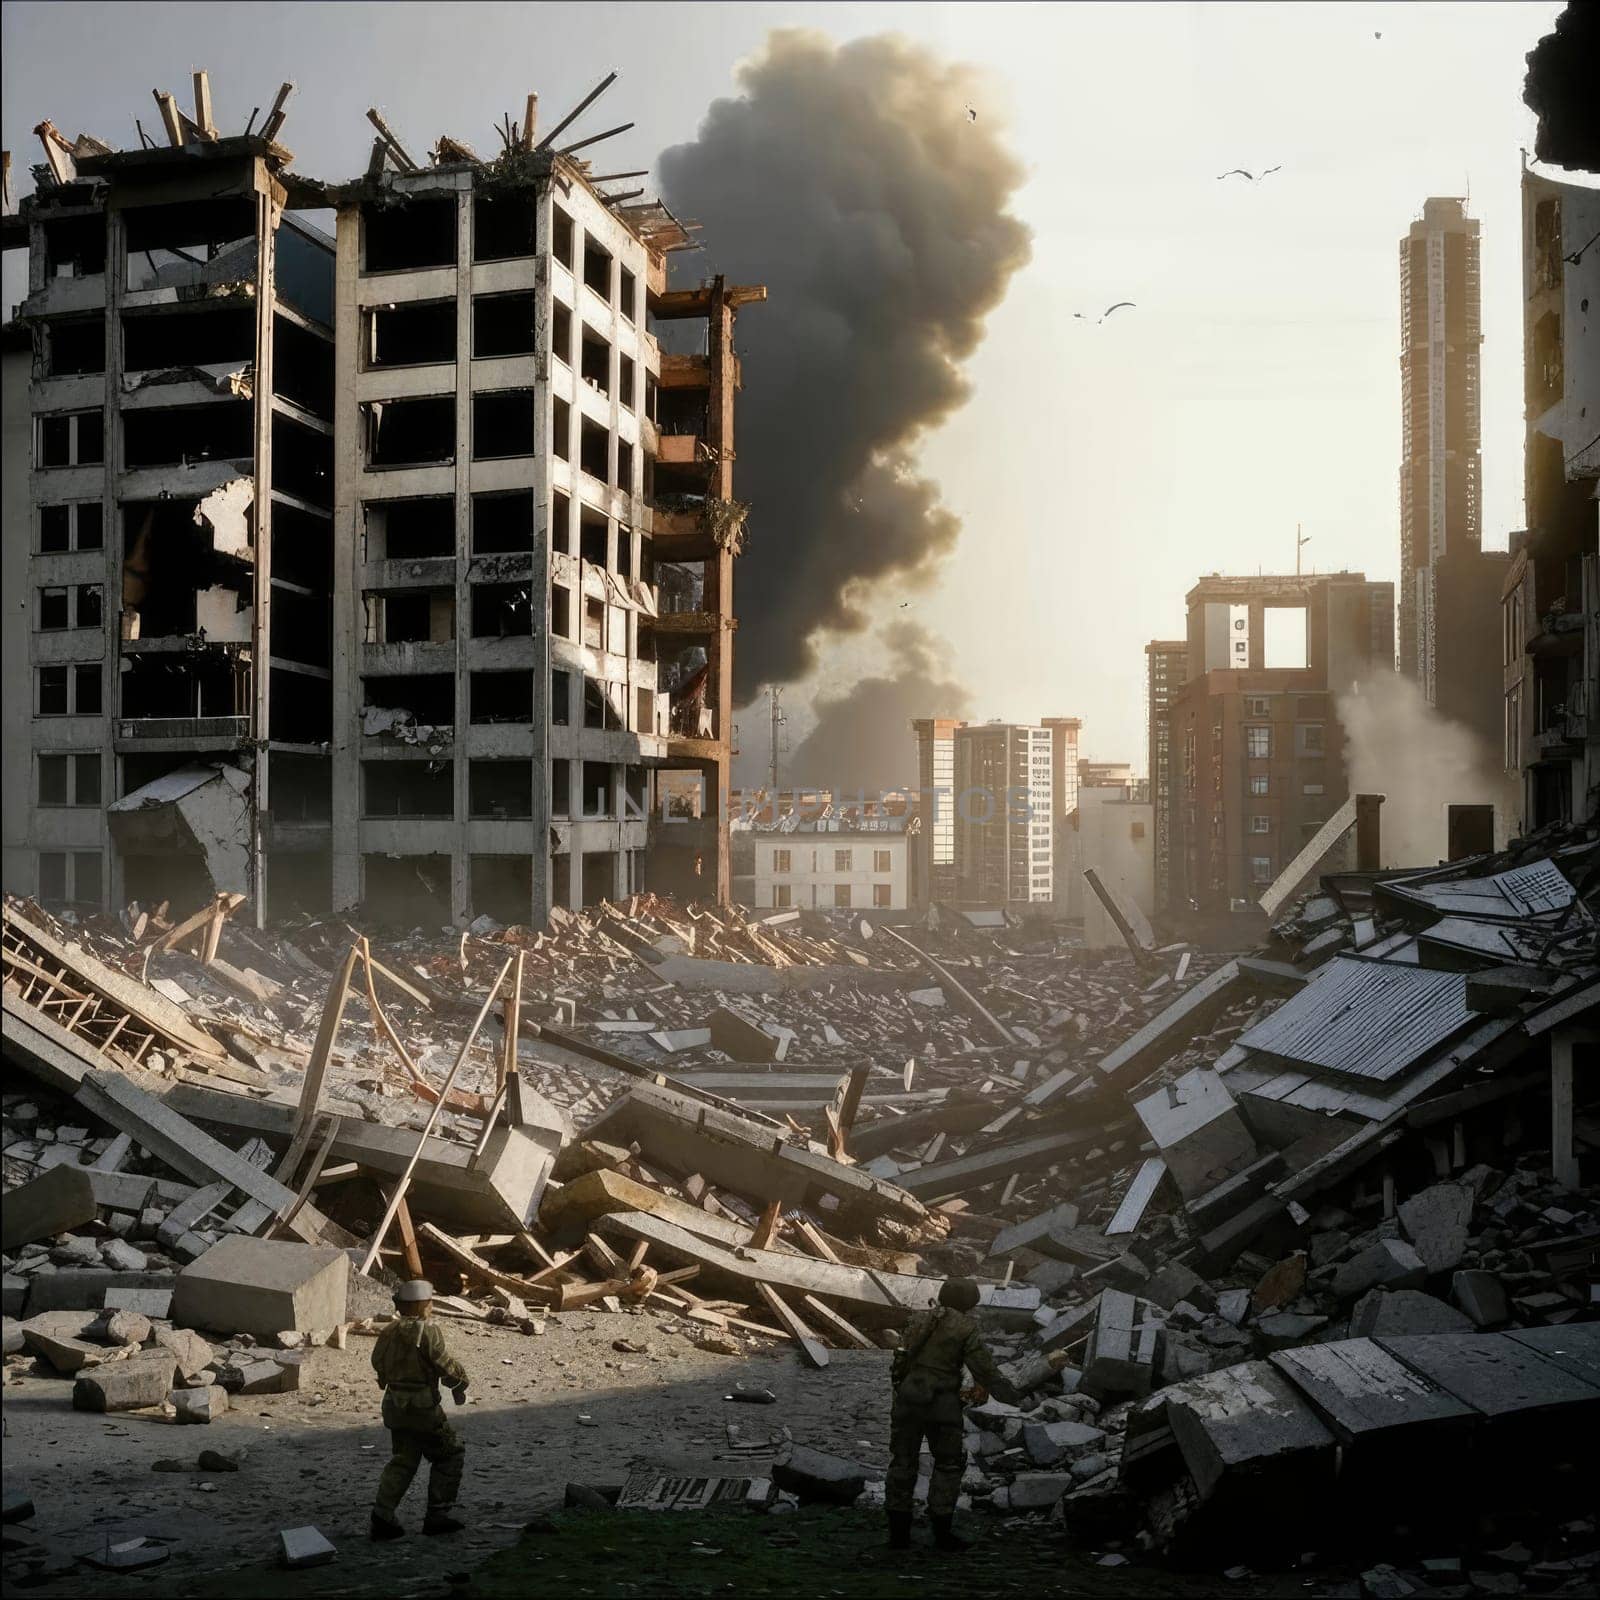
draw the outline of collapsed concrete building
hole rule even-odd
[[[289,85],[256,131],[222,136],[201,73],[192,117],[158,94],[168,142],[122,150],[42,124],[37,190],[5,224],[5,245],[29,250],[27,432],[7,427],[7,476],[29,492],[6,506],[7,587],[29,596],[27,615],[7,613],[6,667],[32,691],[6,705],[7,748],[31,753],[5,836],[8,889],[87,906],[249,894],[258,917],[363,905],[376,920],[542,922],[552,905],[576,907],[652,885],[727,898],[734,563],[746,519],[732,492],[736,312],[766,291],[709,281],[669,290],[666,256],[693,247],[692,229],[637,189],[604,188],[563,132],[600,92],[538,140],[534,97],[492,161],[445,136],[419,164],[382,117],[367,175],[336,187],[298,177],[279,138]],[[655,776],[670,767],[701,775],[704,818],[655,824]],[[655,330],[670,323],[684,349],[663,352]],[[7,345],[8,419],[18,348]],[[307,216],[332,211],[336,239]]]

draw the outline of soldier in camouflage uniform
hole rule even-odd
[[[1006,1403],[1018,1403],[1022,1394],[999,1372],[970,1315],[980,1299],[978,1286],[969,1280],[947,1280],[940,1289],[938,1306],[912,1315],[892,1364],[891,1461],[885,1485],[891,1548],[908,1548],[922,1443],[926,1436],[933,1464],[927,1504],[938,1550],[958,1553],[968,1545],[953,1532],[953,1519],[965,1462],[961,1392],[963,1367],[978,1385]],[[1066,1356],[1059,1352],[1049,1357],[1052,1370],[1066,1364]]]
[[[401,1316],[381,1331],[370,1359],[384,1394],[382,1416],[391,1436],[392,1455],[381,1476],[371,1519],[371,1538],[385,1540],[401,1537],[404,1531],[397,1518],[398,1508],[424,1457],[430,1464],[425,1534],[445,1534],[461,1530],[466,1524],[452,1515],[462,1475],[464,1451],[439,1402],[441,1381],[451,1388],[456,1406],[465,1403],[469,1375],[447,1349],[441,1328],[430,1320],[432,1286],[421,1279],[403,1284],[395,1298]]]

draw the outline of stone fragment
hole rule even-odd
[[[179,1273],[172,1307],[174,1321],[184,1326],[272,1337],[282,1330],[333,1326],[345,1319],[349,1265],[342,1250],[234,1235],[220,1241]]]
[[[313,1525],[280,1530],[280,1559],[283,1566],[293,1569],[312,1567],[332,1562],[337,1554],[336,1548]]]
[[[1270,1268],[1255,1285],[1251,1295],[1251,1309],[1257,1316],[1285,1305],[1299,1296],[1305,1286],[1307,1267],[1307,1257],[1305,1251],[1296,1251]]]
[[[219,1385],[212,1384],[203,1387],[171,1390],[166,1398],[174,1408],[177,1422],[181,1424],[207,1424],[229,1409],[229,1398],[226,1390]]]
[[[86,1338],[96,1319],[93,1313],[55,1311],[42,1313],[21,1324],[26,1349],[40,1357],[60,1375],[71,1375],[87,1367],[119,1359],[127,1351],[114,1349]]]
[[[1303,1343],[1329,1322],[1326,1316],[1277,1311],[1257,1319],[1255,1328],[1263,1349],[1268,1352],[1293,1347]]]
[[[772,1470],[773,1481],[779,1488],[795,1495],[803,1502],[825,1502],[849,1504],[862,1492],[868,1477],[867,1468],[849,1459],[797,1445],[792,1447],[787,1457],[775,1463]]]
[[[1020,1472],[1010,1485],[1009,1501],[1010,1509],[1017,1511],[1050,1510],[1075,1485],[1071,1472],[1036,1472]]]
[[[197,1469],[204,1472],[229,1473],[240,1471],[246,1452],[242,1449],[230,1454],[209,1448],[200,1451],[196,1461]]]
[[[74,1165],[57,1165],[40,1176],[7,1191],[0,1215],[0,1247],[9,1254],[24,1244],[46,1239],[91,1222],[98,1213],[88,1172]]]
[[[103,1242],[100,1248],[100,1255],[106,1266],[119,1271],[144,1271],[149,1263],[147,1255],[128,1244],[120,1237]]]
[[[1143,1296],[1158,1306],[1169,1309],[1185,1301],[1207,1310],[1214,1309],[1217,1304],[1217,1297],[1210,1284],[1191,1268],[1179,1262],[1168,1262],[1149,1278],[1141,1290]]]
[[[1452,1275],[1451,1292],[1456,1304],[1479,1329],[1497,1327],[1509,1318],[1509,1309],[1505,1289],[1496,1273],[1482,1269],[1463,1269]]]
[[[29,1289],[28,1278],[6,1271],[3,1277],[3,1314],[8,1317],[21,1318],[24,1311]]]
[[[155,1321],[164,1320],[169,1314],[172,1290],[164,1288],[111,1287],[104,1291],[104,1303],[107,1310],[124,1310],[135,1311]]]
[[[172,1355],[182,1376],[186,1379],[192,1378],[212,1365],[215,1358],[213,1348],[209,1342],[191,1330],[158,1325],[152,1332],[157,1344]]]
[[[21,1352],[26,1347],[21,1323],[15,1318],[7,1315],[0,1324],[3,1329],[3,1354],[7,1356]]]
[[[1433,1296],[1417,1290],[1386,1290],[1372,1289],[1358,1301],[1351,1312],[1350,1333],[1352,1337],[1367,1337],[1471,1331],[1474,1323],[1467,1315]]]
[[[1399,1205],[1398,1216],[1404,1235],[1412,1243],[1429,1274],[1451,1270],[1460,1264],[1469,1236],[1473,1197],[1470,1190],[1457,1183],[1445,1182],[1427,1188]]]
[[[100,1265],[101,1254],[99,1241],[87,1237],[71,1236],[62,1244],[52,1249],[50,1253],[52,1261],[60,1267],[91,1267]]]
[[[1236,1327],[1242,1323],[1249,1312],[1250,1291],[1243,1289],[1229,1289],[1221,1292],[1217,1297],[1217,1309],[1220,1316]]]
[[[107,1313],[94,1324],[94,1336],[111,1345],[128,1345],[141,1346],[150,1338],[152,1329],[150,1319],[136,1311],[117,1309]]]
[[[1339,1299],[1353,1299],[1375,1287],[1412,1288],[1420,1286],[1427,1276],[1427,1269],[1417,1250],[1403,1240],[1385,1239],[1373,1244],[1339,1266],[1335,1274],[1333,1288]]]
[[[160,1404],[171,1391],[175,1365],[169,1355],[163,1353],[147,1354],[90,1369],[77,1379],[73,1388],[72,1403],[75,1410],[101,1412],[119,1411]]]

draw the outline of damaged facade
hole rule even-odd
[[[48,163],[5,240],[29,248],[30,293],[20,312],[33,344],[26,535],[27,562],[30,705],[7,704],[8,747],[32,750],[29,821],[6,838],[7,887],[81,905],[201,901],[222,890],[250,895],[258,918],[363,904],[396,921],[542,921],[550,909],[623,896],[651,881],[726,899],[734,573],[747,510],[733,498],[734,318],[766,291],[722,282],[669,291],[666,255],[692,246],[691,230],[636,190],[602,191],[572,142],[509,125],[493,162],[446,137],[419,166],[382,118],[367,177],[333,188],[289,174],[290,153],[277,142],[287,85],[259,133],[223,138],[198,73],[194,119],[160,95],[169,144],[123,152],[40,125]],[[707,791],[701,819],[653,823],[657,772],[694,771]],[[294,213],[333,209],[337,244]],[[686,351],[662,353],[657,330],[670,323]]]

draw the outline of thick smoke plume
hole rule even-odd
[[[832,786],[847,793],[872,795],[917,782],[915,743],[909,724],[913,719],[933,716],[964,717],[970,708],[969,695],[959,683],[941,680],[937,641],[917,624],[898,622],[885,629],[885,641],[898,657],[895,675],[864,678],[838,697],[819,694],[814,707],[819,721],[785,763],[797,785]]]
[[[1496,808],[1496,839],[1506,838],[1514,821],[1516,791],[1473,731],[1437,713],[1413,680],[1387,673],[1336,697],[1336,710],[1347,736],[1346,759],[1351,793],[1385,793],[1381,816],[1383,866],[1430,865],[1447,857],[1447,807],[1451,804],[1493,804]]]
[[[959,523],[909,461],[915,441],[962,403],[969,390],[960,366],[980,342],[983,321],[1030,252],[1030,233],[1006,208],[1024,173],[1003,142],[973,69],[941,61],[895,35],[838,43],[818,33],[785,30],[772,33],[763,52],[738,70],[740,95],[713,103],[695,141],[666,150],[657,165],[665,196],[677,211],[704,224],[702,271],[770,285],[769,304],[742,313],[737,334],[748,380],[737,415],[737,494],[752,503],[751,540],[737,566],[738,698],[747,699],[761,683],[795,681],[816,665],[816,630],[862,631],[869,622],[866,591],[879,579],[925,584],[959,537]]]

